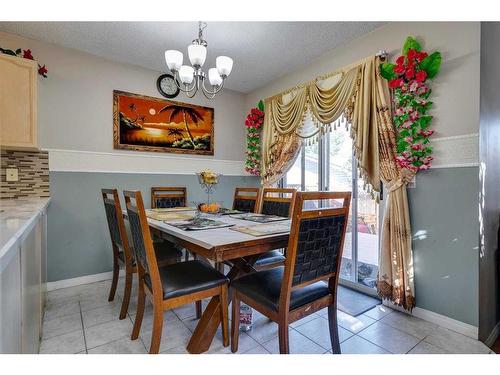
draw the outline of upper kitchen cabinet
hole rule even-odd
[[[0,54],[0,146],[9,148],[24,149],[38,149],[37,128],[37,88],[38,72],[37,62],[32,60],[16,57],[4,54]]]

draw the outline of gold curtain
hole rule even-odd
[[[346,117],[351,126],[351,134],[360,175],[365,183],[365,187],[378,199],[382,180],[387,186],[388,196],[382,229],[380,264],[378,287],[380,295],[410,310],[414,305],[413,271],[409,211],[406,192],[406,183],[411,178],[406,171],[401,171],[395,160],[396,152],[394,128],[392,122],[389,91],[387,81],[380,76],[378,68],[381,62],[380,57],[370,57],[343,69],[317,78],[312,81],[295,87],[265,100],[265,113],[262,144],[262,179],[264,185],[271,185],[278,181],[292,166],[299,152],[303,139],[328,132],[331,124],[342,116]],[[318,130],[305,135],[302,131],[306,120],[310,117]]]

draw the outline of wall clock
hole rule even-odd
[[[160,76],[159,76],[157,80],[157,88],[160,94],[165,97],[168,98],[174,98],[178,95],[180,90],[176,84],[176,80],[173,75],[169,74],[164,74]]]

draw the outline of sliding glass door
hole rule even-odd
[[[304,145],[295,163],[282,181],[283,187],[291,187],[306,191],[322,190],[331,191],[352,191],[352,201],[341,266],[341,279],[343,283],[365,291],[371,294],[375,292],[378,269],[379,243],[379,206],[363,188],[363,181],[358,177],[356,163],[353,153],[352,142],[348,132],[343,127],[322,136],[317,144],[311,145]]]

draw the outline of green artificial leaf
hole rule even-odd
[[[435,75],[436,76],[439,71],[441,63],[441,56],[440,52],[435,52],[428,56],[420,62],[419,67],[422,70],[426,71],[428,79],[432,79]]]
[[[432,91],[432,89],[430,89],[424,94],[420,96],[424,99],[427,99],[430,95]]]
[[[413,49],[420,52],[421,51],[421,47],[419,43],[413,38],[414,37],[408,36],[405,42],[402,50],[402,54],[405,56],[407,56],[407,54],[410,49]]]
[[[263,112],[264,110],[264,102],[261,100],[260,100],[257,106],[259,110]]]
[[[424,164],[423,163],[422,161],[415,161],[413,164],[414,166],[419,167]]]
[[[0,53],[1,52],[8,55],[16,56],[16,54],[13,50],[7,49],[2,49],[4,48],[0,49]]]
[[[433,117],[434,116],[427,115],[425,116],[423,116],[418,120],[419,124],[422,128],[423,129],[427,128]]]
[[[16,55],[22,54],[20,53],[22,52],[21,48],[19,48],[15,51]]]
[[[399,134],[400,134],[400,136],[404,138],[405,137],[410,136],[410,131],[409,133],[408,129],[404,129],[402,130],[401,130]]]
[[[396,74],[394,72],[395,64],[385,62],[381,64],[380,65],[380,72],[381,76],[387,80],[391,80],[395,78],[396,78]]]

